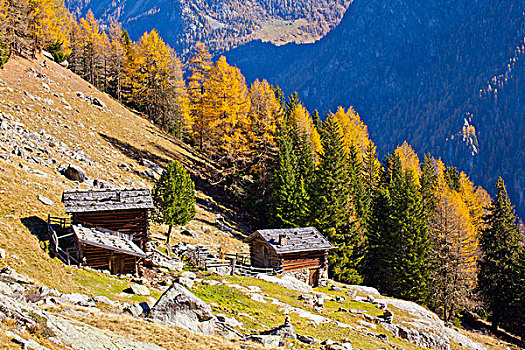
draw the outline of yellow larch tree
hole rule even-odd
[[[8,12],[9,10],[7,6],[7,0],[0,0],[0,70],[8,59],[10,54],[9,45],[7,38],[8,20]]]
[[[282,123],[282,109],[280,104],[276,97],[274,90],[266,80],[260,81],[257,79],[251,86],[249,92],[251,106],[249,115],[251,122],[251,133],[252,138],[250,142],[251,153],[250,157],[253,164],[252,171],[265,183],[268,172],[269,161],[276,152],[277,143],[276,138],[278,128]]]
[[[369,144],[373,144],[369,137],[367,126],[362,121],[358,113],[351,106],[345,111],[343,107],[338,107],[336,113],[330,113],[332,118],[338,123],[340,127],[339,129],[344,143],[345,151],[348,153],[353,145],[362,158]]]
[[[403,169],[411,171],[414,177],[415,182],[419,185],[419,177],[421,173],[420,161],[419,158],[411,146],[405,141],[404,141],[402,145],[397,148],[394,152],[398,155],[401,161]]]
[[[110,56],[109,54],[109,75],[107,78],[108,90],[118,101],[122,101],[122,88],[124,77],[124,66],[126,58],[126,50],[123,35],[123,30],[119,22],[112,21],[108,30]]]
[[[139,100],[135,101],[139,108],[146,112],[151,119],[165,129],[179,137],[189,126],[189,110],[187,94],[182,74],[182,65],[174,51],[163,40],[155,29],[150,32],[145,32],[136,45],[135,53],[136,57],[134,74],[136,79],[134,87],[136,91],[132,94]]]
[[[89,82],[94,85],[98,86],[99,72],[99,59],[100,53],[99,49],[102,41],[102,33],[100,27],[91,10],[89,10],[84,18],[80,19],[78,26],[75,30],[79,31],[75,34],[75,42],[73,45],[78,46],[73,50],[77,53],[79,62],[75,65],[77,70],[76,73],[80,75]]]
[[[208,117],[210,122],[210,150],[213,156],[223,164],[234,169],[248,161],[249,149],[249,142],[252,138],[251,131],[251,122],[249,117],[250,101],[244,77],[238,68],[228,64],[222,55],[209,72],[208,77],[204,84],[204,101],[205,113]]]
[[[71,16],[65,5],[63,0],[27,0],[29,12],[29,24],[32,40],[32,46],[33,56],[43,48],[47,47],[52,44],[61,43],[65,48],[69,47],[69,35]]]
[[[478,241],[477,232],[467,206],[463,200],[460,193],[449,188],[441,173],[438,179],[438,185],[435,192],[436,206],[429,221],[429,229],[433,244],[433,250],[431,256],[433,267],[431,276],[433,297],[431,303],[432,308],[437,310],[446,321],[454,317],[456,312],[465,307],[472,306],[472,295],[476,281],[478,250]]]
[[[305,136],[310,143],[312,149],[313,159],[316,164],[319,160],[319,156],[322,152],[322,145],[320,136],[318,131],[313,122],[313,120],[306,108],[300,103],[297,103],[294,108],[291,112],[290,119],[294,121],[298,129],[300,136]]]
[[[199,149],[203,150],[204,143],[209,135],[211,121],[209,117],[205,112],[205,101],[204,97],[206,93],[204,86],[205,81],[207,80],[208,74],[212,66],[211,55],[205,45],[201,42],[197,42],[188,63],[189,70],[191,74],[188,79],[188,92],[190,103],[190,113],[193,123],[192,129],[194,142],[199,145]]]
[[[470,215],[477,230],[481,230],[482,226],[482,218],[490,204],[490,197],[486,191],[480,186],[475,186],[468,176],[464,172],[460,172],[460,188],[461,196],[466,204],[468,208]]]

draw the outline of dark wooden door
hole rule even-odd
[[[309,280],[308,282],[310,286],[314,287],[318,286],[319,278],[319,269],[317,268],[313,269],[310,269],[309,272]]]
[[[113,255],[110,257],[111,261],[111,271],[109,271],[113,274],[122,274],[126,272],[125,269],[124,257],[120,255]]]

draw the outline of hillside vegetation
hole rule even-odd
[[[91,296],[102,295],[123,303],[132,303],[144,300],[151,304],[152,298],[123,293],[131,283],[128,277],[118,278],[90,270],[66,266],[56,258],[51,258],[44,246],[45,221],[47,214],[64,215],[60,197],[63,189],[90,186],[91,182],[79,184],[66,179],[57,171],[58,165],[72,163],[83,167],[91,180],[97,179],[121,186],[150,186],[152,181],[147,168],[139,163],[142,158],[162,164],[169,159],[178,159],[193,173],[213,173],[214,166],[204,158],[142,118],[131,112],[75,75],[39,55],[38,60],[12,59],[0,73],[1,88],[6,97],[0,102],[3,130],[1,147],[0,172],[2,203],[0,209],[0,245],[6,252],[4,264],[30,277],[36,284],[58,289],[62,293],[80,292]],[[213,310],[235,317],[244,324],[245,329],[253,333],[283,323],[283,313],[289,313],[297,332],[319,339],[330,338],[340,342],[348,341],[360,349],[374,349],[385,346],[416,350],[422,348],[396,337],[392,337],[388,331],[365,321],[359,310],[373,318],[383,311],[363,299],[359,301],[335,301],[335,297],[347,294],[326,289],[318,289],[332,298],[321,311],[299,299],[301,293],[255,279],[236,277],[223,278],[205,273],[200,276],[204,280],[191,289],[195,294],[213,306]],[[166,349],[236,349],[241,342],[195,335],[183,330],[166,328],[103,308],[102,314],[80,306],[43,306],[44,317],[64,317],[65,312],[84,327],[89,325],[111,332],[105,335],[111,339],[120,335],[130,339],[158,344]],[[229,251],[240,251],[243,245],[238,240],[215,229],[213,223],[218,213],[228,218],[230,212],[200,191],[197,217],[188,226],[199,234],[197,241],[175,233],[174,240],[204,243],[222,243]],[[36,341],[51,349],[64,349],[38,333],[24,332],[22,338]],[[500,345],[491,338],[471,333],[470,337],[485,345],[485,349],[497,349]],[[320,317],[321,324],[314,323],[293,308],[300,308]],[[9,336],[1,336],[0,343],[5,349],[18,348]],[[415,317],[400,310],[396,312],[396,323]],[[161,285],[151,284],[152,297],[159,296],[163,289]],[[0,325],[6,331],[14,329],[15,324],[5,320]],[[106,107],[95,106],[87,96],[99,99]],[[38,200],[40,195],[52,200],[55,204],[47,205]],[[153,226],[153,233],[165,232],[167,228]],[[312,348],[299,342],[293,342],[295,348]],[[17,146],[24,152],[18,155],[12,152]],[[353,314],[340,309],[357,310]],[[347,324],[344,328],[336,322]],[[340,285],[346,291],[348,287]]]

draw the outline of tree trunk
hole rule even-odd
[[[495,310],[494,309],[491,321],[491,330],[493,334],[497,334],[500,321],[500,316],[499,311]]]
[[[170,253],[169,255],[170,247],[169,249],[170,239],[171,233],[173,225],[170,224],[168,230],[166,242],[167,250],[167,254],[169,257]]]

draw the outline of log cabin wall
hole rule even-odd
[[[282,255],[282,267],[284,271],[293,271],[305,269],[310,269],[323,267],[325,262],[325,251],[300,251],[302,252],[297,252],[285,254]]]
[[[267,268],[279,268],[281,265],[281,259],[279,256],[271,246],[269,246],[267,242],[260,238],[255,238],[250,244],[250,250],[251,262],[252,266],[256,267]]]
[[[119,274],[136,273],[137,265],[137,258],[134,256],[109,250],[95,246],[83,244],[81,247],[81,260],[85,266],[88,266],[95,269],[103,270],[107,270],[114,274]]]
[[[149,228],[148,219],[148,210],[140,209],[136,209],[134,210],[100,211],[94,212],[86,212],[72,213],[72,223],[88,226],[99,226],[108,229],[133,235],[132,241],[143,250],[146,248],[146,243],[149,239],[148,228]]]

